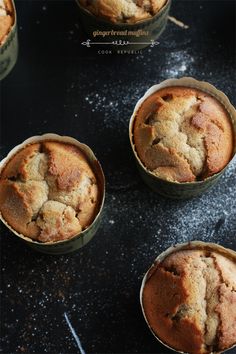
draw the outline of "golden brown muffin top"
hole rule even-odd
[[[169,87],[160,90],[147,98],[138,110],[134,123],[133,138],[136,150],[140,159],[147,169],[160,178],[171,181],[182,182],[190,182],[204,179],[222,170],[232,158],[234,146],[234,135],[232,123],[228,113],[220,102],[208,94],[195,89],[183,87]]]
[[[166,4],[167,0],[79,0],[79,2],[83,7],[96,16],[101,17],[105,19],[114,23],[134,23],[150,18],[156,14]]]
[[[12,228],[18,232],[36,241],[45,242],[57,241],[70,238],[79,233],[90,225],[97,213],[99,202],[99,189],[97,179],[83,152],[76,146],[70,144],[53,141],[46,141],[29,145],[18,152],[11,158],[3,169],[0,178],[0,211],[3,217]]]
[[[226,256],[218,252],[201,249],[187,250],[175,252],[168,256],[160,263],[150,270],[143,292],[143,296],[142,300],[144,308],[145,315],[150,326],[159,339],[169,346],[176,350],[186,352],[192,354],[210,354],[212,351],[217,352],[228,349],[236,343],[236,253],[234,258]]]
[[[1,46],[4,42],[10,30],[14,23],[14,11],[12,3],[10,0],[0,0],[0,44]]]

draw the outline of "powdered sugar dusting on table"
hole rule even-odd
[[[129,121],[135,105],[149,87],[159,82],[153,82],[150,86],[150,72],[147,71],[147,81],[137,82],[130,82],[126,83],[118,78],[116,82],[107,82],[101,85],[99,92],[88,92],[83,103],[86,108],[90,107],[92,113],[99,121],[99,128],[102,132],[107,131],[113,132],[116,136],[115,141],[120,137],[119,155],[116,159],[116,163],[111,163],[106,172],[108,190],[107,197],[109,206],[106,210],[103,226],[106,234],[113,227],[113,223],[121,225],[120,232],[129,238],[129,228],[133,234],[136,229],[135,249],[130,250],[130,255],[133,259],[133,271],[137,272],[139,267],[139,258],[152,259],[165,249],[173,244],[195,240],[220,243],[233,248],[234,242],[231,232],[236,232],[236,190],[235,185],[236,163],[235,158],[231,163],[217,185],[200,197],[191,200],[177,201],[165,199],[149,190],[141,180],[135,168],[135,164],[132,159],[129,167],[125,160],[123,165],[121,160],[131,154],[128,139],[128,131]],[[173,77],[190,76],[194,70],[195,60],[187,50],[183,50],[169,53],[166,62],[160,72],[161,78],[165,79]],[[107,146],[104,156],[113,157],[113,146]],[[126,253],[126,243],[119,244],[120,252]],[[142,61],[142,55],[132,59]],[[126,217],[127,213],[130,217]]]

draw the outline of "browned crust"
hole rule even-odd
[[[151,269],[143,290],[142,301],[145,315],[150,326],[159,339],[175,350],[187,352],[191,354],[208,354],[214,351],[220,351],[228,349],[236,343],[236,260],[228,259],[226,264],[218,259],[217,253],[197,249],[190,251],[178,251],[165,258],[162,262]],[[212,330],[211,344],[207,343],[208,333]],[[224,267],[229,269],[227,273],[221,274]],[[226,258],[221,256],[222,259]]]
[[[13,16],[14,16],[14,9],[13,4],[11,0],[4,0],[4,2],[7,12]]]
[[[46,152],[49,160],[48,163],[49,164],[48,171],[49,175],[55,177],[58,189],[69,191],[71,191],[76,183],[80,180],[81,174],[81,169],[86,169],[91,176],[89,163],[88,163],[84,154],[75,146],[68,144],[63,144],[56,142],[46,142],[42,144],[42,151]],[[78,170],[78,160],[80,168]]]
[[[161,10],[165,4],[166,4],[167,0],[140,0],[131,2],[126,0],[99,0],[95,1],[83,0],[78,0],[83,7],[94,15],[105,19],[113,23],[134,23],[151,18],[153,16]]]
[[[230,342],[231,345],[235,344],[236,332],[235,327],[236,323],[233,324],[228,320],[233,317],[236,318],[236,291],[232,291],[231,289],[228,289],[226,285],[222,285],[219,290],[220,296],[220,302],[218,306],[217,304],[216,311],[220,315],[221,320],[219,328],[218,341],[218,345],[220,350],[224,350],[228,348]]]
[[[4,4],[5,6],[4,10],[6,11],[6,15],[4,16],[0,16],[0,44],[1,46],[4,42],[13,25],[14,25],[15,19],[14,8],[12,2],[9,0],[4,0]],[[0,9],[2,9],[1,6]]]
[[[40,144],[33,144],[26,146],[26,147],[15,154],[6,165],[2,171],[1,174],[1,179],[17,179],[18,175],[20,174],[21,179],[26,179],[27,177],[25,169],[25,165],[26,165],[30,158],[40,151]]]
[[[36,239],[39,235],[39,229],[32,218],[33,218],[33,213],[32,209],[30,205],[31,199],[33,198],[33,194],[36,190],[28,190],[28,193],[22,193],[22,192],[16,183],[8,180],[0,180],[0,210],[3,217],[8,223],[11,227],[24,235],[31,238]]]
[[[136,150],[140,159],[148,169],[161,178],[172,181],[183,182],[190,182],[201,179],[204,179],[222,170],[232,158],[234,146],[234,135],[232,123],[228,113],[221,103],[211,96],[198,90],[184,87],[169,87],[160,90],[148,97],[141,106],[138,111],[134,122],[133,131],[133,137]],[[177,133],[181,133],[187,140],[186,146],[191,149],[194,147],[189,143],[190,138],[204,142],[202,146],[195,144],[194,148],[194,152],[198,153],[204,161],[197,171],[193,167],[195,161],[188,158],[178,145],[175,147],[165,146],[165,139],[169,134],[167,128],[163,139],[163,132],[160,139],[158,139],[160,132],[158,127],[170,123],[170,127],[176,124],[175,107],[177,113],[181,108],[181,104],[188,99],[190,100],[195,99],[194,104],[190,107],[188,111],[183,113],[183,120],[179,124]],[[163,116],[162,121],[158,120],[160,114]]]
[[[29,145],[17,152],[6,164],[1,173],[0,180],[0,211],[3,217],[12,228],[23,235],[42,242],[53,241],[59,241],[58,236],[62,239],[70,238],[76,234],[76,226],[78,234],[90,225],[96,216],[100,206],[101,198],[101,190],[96,173],[90,165],[84,153],[75,145],[53,141],[45,141],[43,142]],[[60,226],[60,236],[56,235],[54,231],[49,229],[53,223],[54,215],[58,221],[62,218]],[[51,209],[43,206],[49,201],[55,201],[55,207],[57,211]],[[47,225],[47,230],[40,230],[41,225],[43,225],[41,211],[42,207],[44,209],[43,216]],[[68,219],[68,222],[74,218],[71,228],[64,224]]]

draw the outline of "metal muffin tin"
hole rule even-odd
[[[78,6],[79,11],[79,15],[85,31],[88,35],[90,40],[94,40],[93,35],[93,31],[112,31],[110,30],[119,31],[137,31],[141,30],[149,33],[148,35],[137,37],[133,35],[117,36],[109,36],[105,37],[105,42],[113,43],[113,41],[117,42],[117,45],[115,44],[111,46],[106,44],[106,49],[124,50],[128,51],[132,50],[136,51],[144,48],[150,45],[155,45],[154,41],[158,39],[165,28],[168,20],[168,16],[171,4],[171,0],[167,0],[166,4],[151,18],[146,19],[132,24],[130,23],[114,23],[94,15],[80,5],[79,0],[75,0]],[[125,44],[124,42],[130,42]]]
[[[203,249],[209,251],[214,251],[219,253],[227,257],[234,259],[236,263],[236,252],[230,249],[228,249],[220,245],[214,243],[210,243],[199,241],[192,241],[187,243],[177,244],[169,248],[160,254],[155,260],[144,276],[142,282],[140,292],[140,303],[143,315],[149,329],[156,339],[159,342],[168,348],[182,354],[190,354],[186,352],[179,351],[175,348],[171,347],[160,339],[150,326],[146,316],[143,304],[143,291],[146,283],[152,273],[155,269],[165,258],[174,253],[178,251],[189,250],[199,249]],[[236,343],[231,347],[226,349],[222,352],[212,352],[209,354],[219,354],[236,347]]]
[[[219,172],[203,180],[199,181],[183,183],[167,181],[158,177],[144,166],[138,155],[135,146],[133,136],[133,128],[137,113],[142,104],[149,96],[163,88],[177,86],[181,86],[198,89],[211,95],[217,99],[226,109],[232,121],[234,132],[234,145],[235,143],[234,152],[231,161],[234,157],[236,152],[236,111],[224,93],[218,90],[212,85],[206,82],[199,81],[190,77],[185,77],[178,79],[168,79],[157,85],[152,86],[138,102],[136,105],[130,120],[129,131],[129,136],[131,145],[140,174],[146,184],[153,190],[166,197],[177,199],[184,199],[194,197],[199,195],[215,185],[219,179],[224,173],[230,162],[226,166],[226,167]]]
[[[43,243],[35,241],[19,233],[9,225],[0,213],[0,219],[9,229],[29,246],[37,251],[44,253],[56,255],[57,254],[66,254],[77,250],[85,245],[93,238],[99,227],[102,216],[102,210],[104,205],[105,193],[105,179],[101,165],[90,148],[71,137],[48,133],[41,136],[34,136],[26,140],[21,144],[12,149],[7,156],[0,163],[0,174],[1,176],[1,171],[9,160],[19,151],[23,149],[26,145],[50,140],[65,143],[69,143],[78,147],[83,151],[89,162],[97,178],[100,195],[100,203],[98,212],[94,220],[90,226],[78,234],[67,240]]]

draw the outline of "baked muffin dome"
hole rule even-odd
[[[167,0],[96,0],[98,1],[90,0],[79,0],[79,2],[83,7],[96,16],[101,17],[112,22],[117,23],[134,23],[150,18],[158,12],[166,4]]]
[[[230,348],[236,343],[236,255],[227,257],[225,254],[213,250],[196,248],[192,250],[180,250],[171,254],[151,268],[147,276],[142,295],[142,302],[146,318],[152,330],[161,341],[176,350],[186,352],[192,354],[208,354],[213,352],[220,352]]]
[[[135,148],[140,159],[146,168],[158,177],[169,181],[182,182],[192,182],[198,180],[202,180],[222,170],[232,158],[234,146],[234,135],[232,123],[228,113],[220,102],[208,94],[196,89],[181,87],[167,87],[156,92],[145,100],[138,111],[134,122],[133,137]]]
[[[14,23],[14,11],[13,6],[11,0],[0,0],[0,44],[1,46],[4,42]]]
[[[78,234],[92,223],[98,210],[99,204],[99,188],[95,174],[92,169],[84,154],[78,147],[71,144],[53,141],[45,141],[40,143],[30,144],[15,154],[9,161],[3,169],[0,178],[0,211],[3,217],[10,226],[16,231],[34,240],[42,242],[50,242],[68,239]]]

